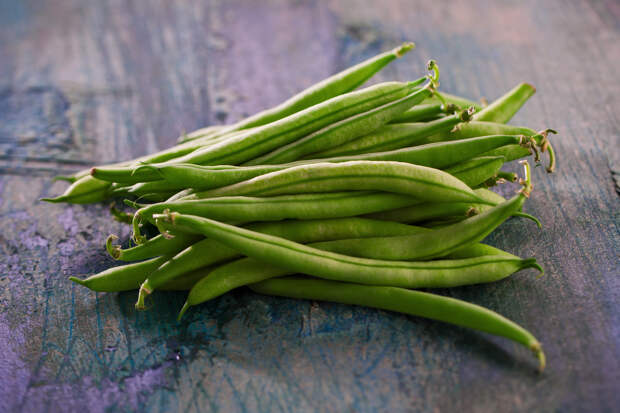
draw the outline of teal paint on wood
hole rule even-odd
[[[438,5],[427,2],[290,2],[258,6],[252,1],[91,4],[68,0],[60,2],[4,2],[0,4],[0,347],[0,411],[354,411],[361,412],[417,410],[606,411],[619,404],[620,327],[618,262],[620,206],[610,171],[620,128],[615,110],[620,92],[614,68],[620,60],[618,16],[612,2],[474,2]],[[562,133],[553,140],[560,159],[557,174],[547,177],[540,167],[534,172],[535,190],[525,209],[543,219],[544,232],[528,222],[510,220],[489,238],[489,243],[524,256],[536,255],[547,271],[539,280],[529,271],[495,284],[441,292],[490,307],[531,329],[543,342],[549,363],[544,376],[536,375],[529,353],[505,341],[438,323],[363,308],[262,297],[241,289],[193,310],[180,325],[173,320],[184,298],[182,293],[155,293],[147,313],[134,312],[135,293],[94,294],[67,281],[68,276],[93,273],[118,264],[107,258],[102,244],[110,232],[128,239],[129,229],[111,219],[105,205],[73,206],[41,204],[36,199],[60,193],[66,185],[49,181],[55,173],[77,170],[92,163],[124,160],[171,145],[179,134],[212,123],[232,121],[276,103],[325,76],[406,40],[416,41],[418,49],[380,74],[377,80],[416,78],[429,56],[437,59],[442,69],[442,87],[449,92],[492,99],[522,81],[532,82],[539,91],[512,121],[537,128],[554,127]]]

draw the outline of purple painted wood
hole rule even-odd
[[[619,227],[619,203],[611,173],[620,170],[618,150],[620,89],[615,71],[620,59],[620,9],[615,1],[583,2],[423,2],[283,1],[260,5],[248,0],[221,1],[82,2],[81,0],[0,2],[0,352],[0,411],[335,411],[610,411],[620,403]],[[530,355],[507,341],[437,323],[369,309],[262,297],[246,291],[234,292],[194,310],[180,325],[173,321],[184,294],[156,293],[150,312],[134,312],[135,294],[93,294],[66,281],[69,275],[93,273],[115,264],[104,253],[102,243],[109,232],[128,237],[128,229],[110,218],[105,205],[75,206],[41,204],[36,199],[60,193],[66,185],[49,181],[55,173],[77,170],[89,164],[127,159],[171,145],[179,134],[209,124],[230,121],[277,103],[308,84],[405,40],[417,41],[418,49],[380,74],[377,79],[411,79],[420,75],[425,59],[436,58],[442,67],[442,89],[467,96],[493,98],[523,80],[537,85],[538,93],[513,120],[535,128],[554,127],[562,132],[554,141],[560,159],[557,175],[535,172],[535,191],[526,209],[543,219],[544,232],[524,221],[508,221],[488,241],[523,256],[535,255],[548,271],[540,280],[528,271],[494,285],[450,290],[447,294],[490,307],[531,329],[545,345],[549,364],[544,376],[536,375]]]

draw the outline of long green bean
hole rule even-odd
[[[545,357],[540,342],[529,332],[519,325],[492,311],[482,307],[449,297],[445,297],[429,293],[393,287],[379,287],[312,279],[303,279],[296,278],[271,279],[249,286],[255,291],[262,294],[313,300],[328,301],[376,308],[408,314],[445,322],[504,337],[521,344],[532,351],[539,361],[539,371],[545,370]]]

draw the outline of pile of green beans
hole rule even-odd
[[[380,70],[415,47],[411,42],[402,44],[317,83],[275,107],[229,125],[212,125],[181,136],[174,147],[129,161],[99,166],[57,178],[71,183],[62,195],[44,201],[83,204],[120,199],[134,211],[112,208],[115,218],[133,224],[133,245],[124,248],[116,244],[118,237],[111,234],[104,245],[112,258],[126,263],[85,278],[71,277],[73,281],[99,293],[138,290],[136,309],[145,309],[147,297],[156,290],[188,291],[187,301],[179,313],[179,320],[190,308],[244,286],[260,294],[361,305],[447,322],[508,338],[532,350],[543,370],[546,360],[539,341],[524,328],[489,309],[433,293],[416,291],[421,288],[446,288],[499,281],[529,267],[544,272],[534,257],[524,258],[480,242],[511,216],[538,220],[522,210],[532,190],[530,164],[522,159],[531,155],[538,164],[542,152],[549,153],[548,173],[555,168],[555,155],[548,136],[553,130],[540,130],[506,124],[535,92],[534,87],[523,82],[487,106],[438,90],[439,70],[434,60],[427,63],[428,74],[414,81],[381,83],[356,89]],[[522,188],[508,200],[488,188],[506,183]],[[502,168],[506,163],[519,159],[524,167],[523,177]]]

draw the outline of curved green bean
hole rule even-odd
[[[401,224],[354,217],[348,218],[318,220],[271,222],[251,224],[245,227],[250,230],[291,240],[303,244],[321,241],[338,240],[349,238],[361,238],[371,236],[389,236],[418,233],[427,229]],[[207,238],[190,246],[164,263],[147,277],[141,285],[136,308],[144,310],[144,301],[145,297],[161,286],[189,272],[239,257],[240,253],[215,240]]]
[[[100,202],[115,196],[124,195],[122,190],[113,187],[110,181],[101,180],[91,176],[92,171],[97,169],[97,167],[75,173],[73,177],[63,177],[72,182],[62,195],[54,198],[43,198],[42,201],[57,203],[64,202],[76,204],[85,204],[89,203]],[[116,168],[129,169],[136,168],[140,162],[164,162],[190,153],[200,148],[207,146],[203,139],[196,139],[195,141],[189,142],[149,155],[137,158],[135,160],[106,165],[105,168]]]
[[[400,99],[408,95],[415,86],[424,81],[426,77],[408,83],[396,82],[388,82],[376,85],[357,91],[338,96],[298,112],[282,119],[248,131],[241,132],[236,135],[217,144],[193,152],[185,156],[173,159],[172,163],[215,164],[236,164],[244,162],[266,153],[276,148],[287,144],[338,121],[366,111],[391,101]],[[114,182],[131,183],[143,182],[161,179],[155,171],[147,168],[126,168],[93,168],[91,174],[97,178]]]
[[[507,123],[536,91],[535,87],[527,83],[521,83],[509,91],[489,105],[474,115],[474,120],[481,121],[489,121],[501,123]]]
[[[381,152],[392,150],[414,145],[428,136],[445,131],[449,131],[461,122],[468,122],[473,112],[468,110],[456,114],[448,116],[426,123],[419,123],[386,125],[374,132],[368,134],[344,144],[325,151],[314,153],[309,156],[315,159],[320,158],[356,155],[364,153]]]
[[[361,239],[356,243],[351,245],[351,249],[345,252],[349,255],[360,255],[361,251],[368,250],[367,254],[372,258],[392,260],[415,259],[430,259],[443,256],[466,245],[476,243],[481,240],[499,225],[511,216],[518,214],[531,189],[529,174],[529,168],[525,161],[527,178],[521,191],[511,199],[486,210],[465,220],[443,227],[436,229],[431,233],[425,233],[396,237],[389,242],[376,238],[369,238]]]
[[[430,87],[417,90],[403,98],[383,105],[332,124],[307,136],[246,162],[245,165],[277,164],[295,161],[302,158],[306,155],[337,147],[365,134],[377,129],[408,109],[417,104],[433,93]]]
[[[452,166],[446,169],[445,172],[458,177],[469,186],[473,188],[496,176],[504,163],[504,159],[503,156],[479,156]]]
[[[433,200],[440,202],[481,201],[467,185],[447,173],[440,170],[407,163],[383,161],[353,161],[340,163],[319,163],[294,167],[264,175],[242,182],[225,187],[196,193],[184,199],[202,199],[215,197],[253,195],[267,196],[324,192],[335,192],[347,190],[372,190],[399,193],[423,200]]]
[[[516,135],[533,136],[538,133],[532,129],[526,127],[502,124],[502,123],[472,120],[470,122],[461,124],[450,131],[439,134],[427,139],[426,143],[444,141],[448,141],[466,139],[492,135]]]
[[[396,209],[392,210],[383,211],[366,215],[367,218],[411,224],[441,218],[459,216],[463,218],[470,217],[478,214],[484,210],[488,209],[490,205],[496,205],[506,201],[506,199],[498,194],[485,188],[474,189],[475,193],[486,201],[486,204],[466,203],[422,203]]]
[[[99,273],[91,276],[83,280],[76,277],[70,277],[69,279],[94,291],[101,292],[110,292],[134,290],[140,287],[140,278],[144,279],[149,274],[154,271],[171,257],[161,256],[144,261],[113,267]]]
[[[461,326],[507,338],[526,347],[532,351],[539,361],[539,371],[545,370],[545,358],[540,342],[528,331],[519,325],[492,311],[482,307],[449,297],[445,297],[429,293],[393,287],[379,287],[304,278],[269,279],[249,286],[253,291],[263,294],[312,300],[327,301],[377,308],[431,319]]]
[[[93,291],[100,292],[117,292],[137,290],[147,277],[161,265],[167,261],[170,257],[157,257],[150,260],[113,267],[84,279],[80,279],[74,276],[68,278],[72,281],[86,287]],[[204,273],[214,268],[202,268],[201,272],[196,271],[186,274],[160,286],[159,290],[189,291],[199,281],[204,277]]]
[[[278,106],[258,113],[235,124],[232,129],[239,130],[262,125],[273,122],[334,97],[353,90],[365,82],[389,63],[402,56],[415,47],[414,43],[407,42],[394,49],[380,54],[329,77],[315,84],[290,98]]]
[[[364,192],[351,192],[316,194],[290,195],[260,198],[252,197],[228,197],[198,200],[166,202],[143,207],[135,213],[133,222],[134,234],[134,240],[139,244],[143,243],[144,239],[140,234],[140,226],[143,219],[153,221],[152,215],[162,213],[167,210],[173,210],[185,214],[209,217],[217,220],[240,223],[260,221],[277,221],[285,219],[297,219],[304,220],[348,217],[391,209],[413,204],[420,201],[412,197],[399,194]]]
[[[78,179],[69,186],[62,195],[54,198],[42,198],[41,201],[53,203],[67,202],[77,204],[84,204],[104,201],[110,196],[110,182],[100,180],[88,175]]]
[[[391,268],[376,260],[368,260],[375,261],[377,277],[381,277],[381,281],[367,283],[373,285],[399,286],[404,288],[451,287],[498,281],[526,268],[535,268],[542,271],[535,259],[523,259],[505,254],[500,255],[484,255],[479,257],[406,263],[394,261],[387,262],[399,265]],[[272,278],[295,274],[295,271],[275,265],[271,265],[254,258],[243,258],[214,268],[192,288],[179,317],[186,311],[189,306],[194,306],[217,297],[236,288]],[[339,240],[308,245],[319,250],[337,252],[350,244],[353,240]],[[366,274],[364,270],[359,272],[360,281],[348,279],[345,281],[365,284]],[[325,277],[329,279],[344,280],[338,277]],[[393,275],[401,273],[402,277]]]
[[[301,165],[309,165],[324,162],[339,163],[343,162],[367,160],[372,161],[390,161],[403,162],[440,169],[453,165],[494,149],[507,145],[518,144],[530,147],[528,140],[521,135],[494,135],[448,142],[442,142],[383,152],[300,161],[287,164],[245,167],[238,167],[230,166],[226,169],[186,164],[168,165],[161,164],[144,166],[153,170],[167,181],[183,188],[188,187],[207,190],[233,184],[269,173]]]
[[[338,254],[325,253],[293,242],[240,228],[209,219],[167,212],[153,217],[158,225],[165,226],[168,222],[172,228],[178,228],[185,231],[198,231],[207,237],[211,237],[248,256],[260,259],[270,263],[313,275],[328,276],[330,272],[340,271],[344,274],[349,274],[361,263],[348,261],[350,257]],[[444,256],[464,246],[476,243],[482,239],[501,223],[520,209],[531,189],[529,166],[525,161],[526,177],[524,187],[519,194],[507,201],[464,221],[425,233],[394,237],[388,243],[381,238],[364,238],[349,246],[348,255],[359,256],[367,253],[369,257],[385,260],[399,260],[428,259]]]

